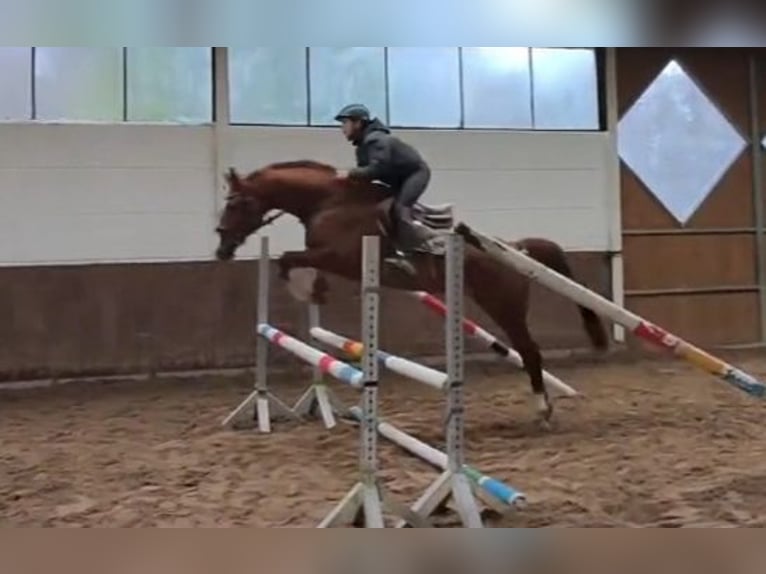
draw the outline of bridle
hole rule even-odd
[[[264,218],[261,227],[265,227],[272,224],[287,212],[281,210],[269,216]]]

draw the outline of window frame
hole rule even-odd
[[[595,133],[607,131],[606,48],[598,47],[586,48],[594,51],[598,111],[598,125],[588,129],[540,128],[533,126],[529,128],[491,127],[466,127],[464,47],[453,47],[457,50],[460,111],[459,125],[448,127],[416,126],[396,126],[390,124],[391,111],[389,47],[383,47],[384,64],[385,110],[381,117],[393,128],[411,131],[460,131],[483,132],[536,133]],[[203,126],[215,125],[219,119],[217,80],[219,73],[214,47],[206,47],[210,52],[210,72],[211,84],[209,97],[211,113],[209,120],[202,122],[187,122],[175,120],[159,121],[133,121],[128,119],[128,69],[129,47],[123,47],[121,60],[123,80],[122,85],[122,117],[120,121],[43,120],[38,118],[36,67],[37,47],[32,46],[30,50],[31,101],[29,118],[4,120],[0,122],[6,124],[35,122],[42,124],[49,123],[53,124],[68,123],[75,124],[116,125]],[[235,127],[277,127],[281,128],[325,130],[337,128],[331,125],[312,124],[312,116],[311,47],[305,47],[305,75],[307,102],[305,123],[294,124],[234,122],[229,120],[228,125]],[[556,49],[583,49],[583,47],[558,47]],[[532,86],[532,97],[534,97],[534,86]],[[228,58],[225,65],[230,66]],[[232,72],[228,67],[227,75]]]

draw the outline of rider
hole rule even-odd
[[[422,242],[413,223],[412,208],[426,189],[430,180],[431,171],[426,162],[415,148],[392,135],[390,129],[377,118],[372,118],[369,109],[361,104],[351,104],[342,108],[335,118],[337,122],[342,122],[342,131],[345,136],[356,148],[357,167],[348,172],[347,178],[371,181],[378,180],[393,188],[394,199],[390,216],[396,243],[400,250],[400,254],[416,247]],[[407,240],[409,235],[414,235],[413,239]]]

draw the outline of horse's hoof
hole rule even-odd
[[[536,409],[540,426],[545,430],[551,430],[551,423],[553,416],[554,409],[549,399],[544,395],[535,395]]]

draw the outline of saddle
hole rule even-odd
[[[454,224],[453,208],[453,204],[429,205],[418,203],[413,208],[413,216],[415,220],[420,222],[427,227],[434,230],[451,230]]]
[[[378,222],[381,232],[392,240],[398,249],[435,255],[444,255],[444,246],[440,238],[452,229],[454,221],[452,204],[433,206],[418,203],[412,209],[412,222],[398,221],[395,234],[390,217],[390,206],[394,199],[389,198],[379,204],[378,213]]]

